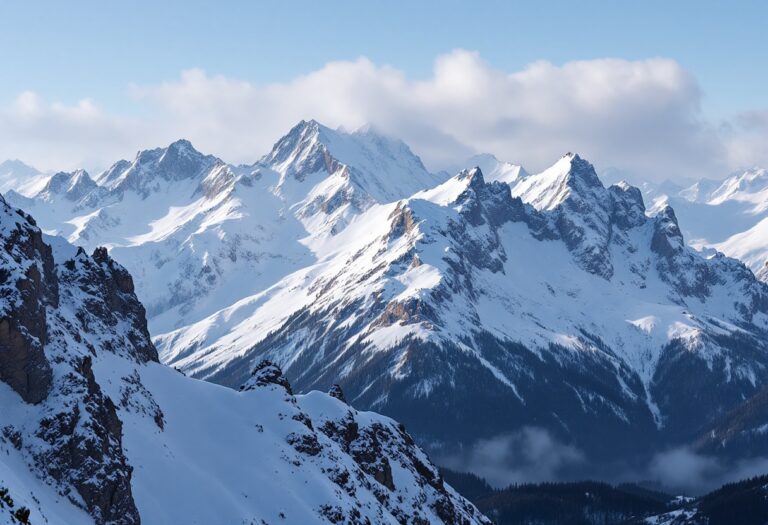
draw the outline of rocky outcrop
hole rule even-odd
[[[76,361],[73,368],[61,381],[53,400],[63,409],[50,414],[40,421],[36,436],[48,445],[43,449],[33,452],[36,468],[57,481],[66,490],[73,490],[68,495],[72,501],[84,507],[94,518],[96,524],[132,525],[139,524],[141,520],[132,495],[131,482],[132,468],[128,464],[122,449],[122,424],[111,399],[103,394],[93,374],[91,357],[86,357]]]
[[[253,370],[251,376],[240,388],[241,391],[251,390],[269,385],[276,385],[284,389],[290,396],[293,393],[289,381],[284,377],[281,368],[268,360],[262,360]]]
[[[80,249],[74,259],[66,261],[59,271],[59,278],[75,289],[77,297],[83,299],[78,306],[77,317],[86,330],[93,331],[100,328],[106,333],[111,333],[120,324],[127,324],[128,329],[125,334],[130,344],[126,346],[119,343],[107,342],[108,350],[119,352],[122,345],[130,356],[140,362],[158,361],[157,351],[151,341],[147,326],[145,309],[136,296],[132,277],[126,270],[112,259],[105,248],[97,248],[90,258]]]
[[[655,217],[654,230],[650,248],[656,253],[667,259],[670,259],[684,250],[685,246],[681,232],[674,211],[671,207],[667,206]]]
[[[56,307],[58,303],[58,289],[51,249],[43,242],[41,233],[32,220],[20,212],[13,211],[0,197],[2,220],[2,239],[3,247],[0,257],[2,264],[0,271],[0,292],[4,300],[0,306],[0,379],[8,384],[28,403],[39,403],[47,397],[52,381],[52,371],[44,351],[48,339],[46,310],[47,306]]]
[[[343,391],[340,385],[334,383],[328,393],[330,396],[335,398],[343,402],[343,403],[347,403],[347,401]]]
[[[97,524],[134,525],[141,522],[131,490],[132,467],[128,463],[122,448],[122,426],[115,404],[102,390],[94,375],[92,358],[102,352],[114,353],[137,363],[157,362],[157,353],[150,340],[143,308],[135,295],[131,276],[100,248],[90,258],[81,250],[68,261],[55,261],[53,252],[32,219],[1,201],[0,206],[0,269],[2,294],[0,328],[0,379],[13,388],[25,402],[39,405],[34,417],[4,427],[3,433],[25,457],[34,472],[56,484],[60,493],[88,512]]]
[[[323,465],[323,473],[359,507],[358,492],[362,488],[374,494],[378,503],[401,523],[438,523],[464,525],[475,523],[491,524],[472,504],[460,497],[442,478],[441,474],[402,426],[387,418],[368,413],[362,415],[342,401],[343,395],[340,388],[333,388],[334,395],[328,396],[316,392],[304,397],[289,395],[283,400],[289,406],[281,411],[283,419],[294,422],[294,429],[286,435],[286,440],[299,456],[292,460],[295,465],[308,460]],[[259,365],[241,391],[281,396],[281,392],[290,392],[290,386],[275,365],[265,361]],[[319,515],[333,523],[363,523],[356,509],[324,505],[318,511]],[[336,449],[352,458],[353,463],[345,466]]]

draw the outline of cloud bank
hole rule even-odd
[[[560,66],[538,61],[517,72],[498,71],[472,51],[456,50],[436,58],[430,77],[418,80],[393,67],[378,65],[367,59],[329,63],[320,69],[281,83],[256,84],[192,69],[183,72],[177,79],[154,85],[134,85],[129,88],[131,102],[136,107],[132,117],[110,114],[88,99],[70,106],[42,101],[33,93],[24,93],[0,109],[0,157],[20,157],[47,169],[76,167],[85,164],[104,166],[141,148],[163,145],[184,136],[199,148],[233,162],[253,162],[298,120],[314,118],[330,126],[352,129],[369,124],[384,133],[403,139],[434,169],[459,162],[473,153],[488,152],[536,171],[550,164],[566,151],[577,151],[601,168],[617,167],[645,179],[722,176],[739,166],[768,162],[764,145],[768,136],[768,111],[756,110],[716,124],[705,119],[700,108],[701,91],[695,78],[675,61],[662,58],[634,61],[607,59],[570,62]]]

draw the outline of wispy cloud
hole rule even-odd
[[[695,78],[675,61],[661,58],[635,61],[607,59],[570,62],[560,66],[538,61],[517,72],[499,71],[471,51],[456,50],[436,58],[430,78],[414,79],[394,67],[378,65],[365,58],[332,63],[283,83],[255,84],[195,69],[182,72],[179,78],[159,84],[131,86],[130,91],[143,117],[127,118],[105,112],[87,98],[72,107],[43,102],[32,93],[24,93],[0,112],[0,157],[21,157],[48,167],[85,163],[106,164],[141,147],[163,144],[184,136],[201,148],[232,162],[252,162],[268,149],[297,120],[314,118],[329,125],[352,129],[367,124],[405,140],[433,167],[454,163],[475,152],[491,152],[504,159],[520,163],[532,170],[543,168],[567,150],[576,150],[602,167],[615,166],[647,178],[722,175],[739,165],[766,162],[764,114],[757,110],[724,123],[709,123],[700,112],[700,90]]]
[[[496,488],[503,488],[515,483],[554,481],[562,479],[567,470],[585,466],[585,455],[573,446],[562,443],[552,436],[547,430],[536,427],[524,427],[520,431],[477,441],[465,451],[436,459],[441,465],[460,472],[471,472],[483,478]]]
[[[674,494],[700,495],[728,483],[768,473],[768,457],[755,457],[732,461],[700,453],[686,446],[667,449],[650,456],[627,457],[617,461],[595,461],[576,446],[559,440],[546,429],[535,427],[524,427],[519,431],[479,440],[464,450],[435,458],[438,464],[459,472],[471,472],[483,478],[496,488],[504,488],[513,484],[585,480],[594,479],[617,483],[648,483]]]

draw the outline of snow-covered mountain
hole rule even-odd
[[[393,524],[406,522],[460,524],[491,523],[452,490],[403,427],[387,417],[350,408],[338,386],[328,394],[316,392],[295,396],[279,368],[266,361],[255,367],[239,391],[192,379],[160,363],[146,327],[145,310],[135,297],[132,276],[101,248],[90,256],[59,238],[45,238],[31,217],[0,200],[0,269],[2,289],[0,339],[0,523],[114,524],[353,523]]]
[[[123,161],[93,179],[97,187],[75,201],[42,193],[17,203],[38,215],[44,228],[90,248],[102,244],[135,275],[138,296],[146,303],[160,359],[196,377],[238,387],[264,358],[279,364],[298,392],[341,384],[352,405],[376,409],[404,421],[421,443],[447,451],[527,426],[541,427],[596,457],[639,456],[664,444],[690,441],[719,416],[756,392],[768,377],[768,289],[740,262],[715,253],[705,256],[687,247],[675,211],[658,201],[648,214],[640,190],[623,183],[605,188],[590,163],[571,153],[540,174],[534,174],[484,155],[477,160],[489,170],[467,169],[451,177],[430,174],[404,144],[366,131],[347,133],[330,130],[315,122],[302,122],[277,142],[272,151],[252,166],[232,166],[197,152],[185,141]],[[71,188],[74,175],[56,187]]]
[[[34,168],[17,159],[0,162],[0,193],[4,193],[10,190],[26,195],[38,193],[49,177]]]
[[[753,168],[732,175],[721,181],[703,179],[686,186],[675,185],[670,183],[642,185],[645,196],[652,204],[652,209],[670,205],[676,210],[685,234],[694,246],[701,248],[712,248],[743,261],[763,280],[768,279],[768,196],[768,171],[760,168]]]
[[[198,321],[241,299],[265,289],[290,273],[317,261],[308,239],[331,236],[351,218],[375,203],[397,200],[443,180],[427,172],[418,158],[401,142],[381,137],[366,129],[352,133],[335,132],[313,121],[300,123],[276,144],[273,151],[252,166],[230,166],[219,159],[197,152],[188,141],[180,140],[166,148],[139,152],[133,161],[120,161],[93,180],[84,172],[57,174],[31,199],[11,192],[8,201],[31,212],[49,233],[60,235],[90,251],[103,244],[136,278],[138,294],[148,311],[152,333],[161,333]]]
[[[451,175],[469,167],[477,167],[481,169],[487,181],[496,181],[513,184],[529,175],[523,167],[512,163],[500,160],[491,154],[478,154],[470,157],[465,160],[459,165],[457,165],[448,170]]]
[[[301,390],[341,381],[354,403],[374,407],[406,420],[425,442],[458,441],[512,431],[526,424],[541,424],[586,448],[604,452],[680,436],[753,392],[765,379],[768,362],[764,337],[768,321],[768,291],[740,262],[719,255],[706,259],[685,246],[671,208],[655,217],[646,216],[639,190],[626,186],[603,187],[588,162],[569,154],[544,173],[530,176],[515,186],[485,181],[480,170],[465,171],[441,185],[397,202],[373,207],[353,220],[320,254],[320,262],[284,278],[273,287],[199,322],[157,338],[164,359],[196,376],[229,385],[241,381],[253,361],[266,357],[280,362]]]

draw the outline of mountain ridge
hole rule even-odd
[[[464,447],[476,440],[534,425],[595,455],[650,454],[655,447],[692,440],[692,427],[703,427],[747,397],[765,380],[768,358],[763,340],[768,326],[768,292],[741,263],[720,255],[702,255],[689,248],[677,212],[660,205],[647,212],[640,190],[623,183],[605,187],[590,163],[572,152],[538,175],[482,158],[499,171],[487,178],[480,169],[467,169],[452,177],[426,173],[415,155],[400,144],[367,131],[351,133],[330,130],[315,122],[301,122],[275,144],[272,152],[251,166],[218,165],[191,178],[191,171],[165,177],[155,192],[127,191],[108,206],[77,211],[65,206],[41,215],[41,223],[74,241],[107,244],[111,254],[136,272],[138,294],[146,303],[162,359],[197,377],[237,387],[263,358],[279,364],[297,390],[326,389],[340,382],[351,402],[381,410],[405,422],[420,442],[438,450]],[[146,223],[125,230],[127,209],[146,209]]]
[[[489,524],[488,520],[444,482],[438,470],[401,425],[388,418],[350,407],[338,386],[331,395],[318,392],[295,396],[279,368],[267,362],[256,366],[240,391],[194,380],[158,362],[156,349],[149,338],[144,308],[135,296],[132,276],[100,247],[90,255],[56,237],[49,243],[31,217],[0,200],[0,270],[3,292],[0,337],[0,406],[4,407],[0,436],[0,487],[3,491],[1,523],[15,522],[4,512],[9,489],[25,519],[35,523],[135,525],[142,523],[185,523],[201,520],[207,523],[396,523],[408,518],[431,524]]]

